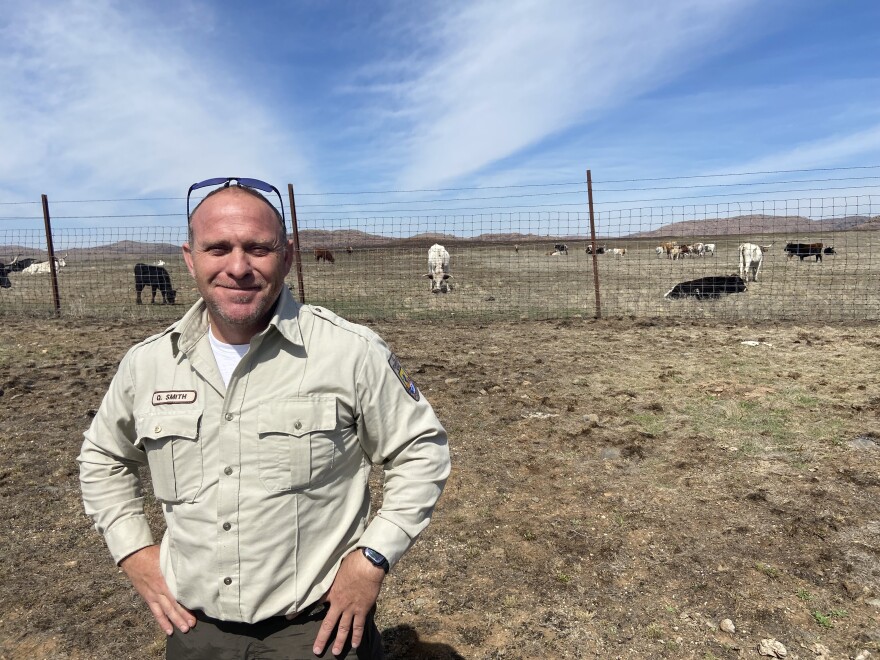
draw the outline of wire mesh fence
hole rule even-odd
[[[300,213],[298,227],[304,299],[352,319],[543,319],[596,316],[654,318],[870,320],[880,319],[880,196],[843,197],[601,209],[594,216],[596,236],[594,253],[588,211],[530,211],[453,214],[325,217]],[[141,226],[105,227],[106,217],[77,216],[77,226],[53,229],[60,315],[107,318],[159,316],[174,319],[199,298],[181,255],[180,246],[186,239],[186,217],[181,213],[138,221]],[[21,265],[47,260],[45,231],[35,226],[0,229],[0,314],[6,316],[55,314],[52,274]],[[450,252],[451,290],[433,295],[428,278],[427,249],[438,242]],[[164,267],[175,292],[175,304],[163,304],[163,286],[154,292],[148,282],[139,306],[135,274],[137,263]],[[743,291],[732,285],[712,290],[691,287],[683,296],[667,295],[677,286],[707,278],[748,279]],[[746,242],[760,247],[762,262],[756,282],[741,272],[740,246]],[[300,296],[297,273],[292,269],[288,285]],[[126,215],[125,200],[115,200],[120,216]],[[174,226],[155,226],[149,223],[172,219]]]

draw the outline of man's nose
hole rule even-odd
[[[233,250],[229,256],[226,269],[229,274],[236,279],[240,279],[250,274],[252,270],[249,257],[245,251],[241,250]]]

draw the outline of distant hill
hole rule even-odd
[[[807,234],[856,230],[871,230],[880,229],[880,216],[873,218],[866,216],[849,216],[817,220],[812,220],[803,216],[782,216],[762,214],[755,214],[725,218],[682,221],[664,225],[654,230],[634,233],[628,236],[633,238],[648,237],[684,236],[718,236],[752,234]]]

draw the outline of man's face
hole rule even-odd
[[[192,217],[192,245],[188,242],[183,245],[184,259],[201,295],[206,302],[214,334],[225,343],[244,344],[265,328],[292,262],[292,245],[282,240],[279,222],[265,202],[234,188],[229,188],[205,200]]]

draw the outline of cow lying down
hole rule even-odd
[[[695,297],[699,299],[710,298],[717,298],[722,295],[745,292],[747,288],[746,282],[739,275],[723,275],[721,276],[708,276],[676,284],[672,289],[665,294],[663,298],[676,299],[691,297]]]

